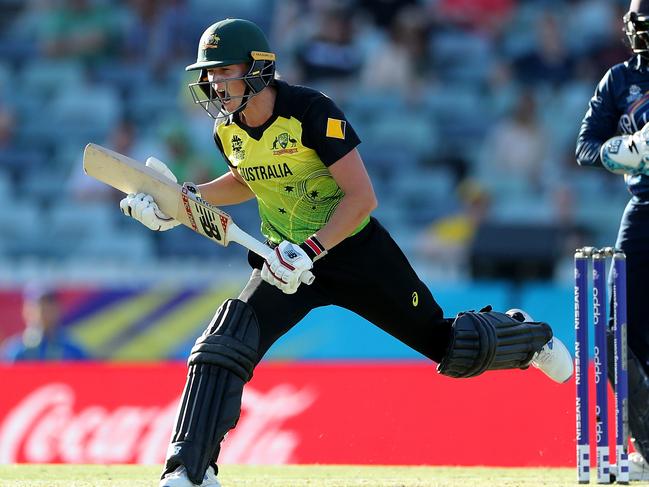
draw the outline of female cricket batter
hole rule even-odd
[[[632,0],[629,9],[623,19],[626,36],[634,55],[628,60],[610,68],[599,83],[582,123],[577,142],[576,157],[579,165],[604,167],[615,173],[624,174],[627,187],[632,196],[622,216],[616,246],[625,252],[627,263],[628,371],[629,381],[629,427],[636,452],[629,456],[629,476],[631,480],[649,480],[649,466],[645,461],[649,452],[649,323],[647,316],[645,290],[649,266],[649,160],[649,73],[649,0]]]
[[[274,251],[265,261],[251,254],[252,276],[238,298],[225,301],[202,336],[197,340],[189,358],[189,371],[160,487],[218,486],[216,460],[224,434],[236,425],[240,413],[242,389],[268,348],[315,307],[334,304],[352,310],[437,363],[439,372],[452,377],[471,377],[491,369],[524,368],[533,363],[556,381],[564,382],[572,375],[572,360],[564,345],[552,337],[552,330],[546,323],[536,322],[519,310],[511,310],[509,314],[493,312],[489,307],[479,312],[467,312],[448,320],[397,245],[371,213],[377,204],[369,177],[357,150],[360,140],[339,108],[325,94],[275,79],[275,58],[262,31],[253,22],[228,18],[209,27],[201,37],[197,62],[185,69],[199,71],[198,81],[189,85],[195,100],[215,119],[214,140],[228,163],[231,172],[203,185],[187,184],[213,204],[221,207],[257,198],[263,234]],[[162,214],[150,195],[130,195],[121,202],[121,209],[153,230],[167,230],[179,223]],[[146,163],[175,180],[170,170],[161,162],[150,158]],[[310,285],[300,285],[301,274],[311,268],[316,280]]]

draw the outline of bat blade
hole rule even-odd
[[[198,197],[184,188],[144,164],[129,157],[98,145],[92,143],[87,145],[84,151],[83,166],[86,174],[127,194],[138,193],[145,193],[151,195],[158,206],[163,212],[186,226],[219,244],[226,246],[229,242],[227,233],[231,218],[228,214]]]

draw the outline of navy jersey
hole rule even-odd
[[[589,108],[582,122],[577,142],[576,157],[579,165],[602,166],[599,153],[602,144],[613,136],[633,133],[641,129],[649,120],[649,63],[638,55],[624,62],[610,68],[599,83],[589,103]],[[624,179],[632,194],[636,195],[649,196],[649,176],[627,176]]]

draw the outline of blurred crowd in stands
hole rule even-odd
[[[10,336],[0,343],[0,361],[16,362],[20,361],[63,360],[82,360],[88,358],[87,352],[69,336],[63,324],[60,298],[55,288],[33,283],[23,289],[22,302],[22,315],[24,327],[20,332]]]
[[[120,195],[82,175],[81,158],[84,145],[91,140],[143,161],[152,154],[169,164],[181,180],[203,182],[228,170],[213,142],[211,120],[193,103],[185,85],[194,78],[183,69],[194,60],[200,33],[211,23],[227,16],[253,20],[267,32],[278,57],[278,71],[285,80],[322,89],[339,104],[363,140],[360,151],[373,178],[379,202],[378,215],[412,257],[425,265],[465,266],[476,230],[485,222],[558,226],[566,231],[565,256],[580,238],[597,245],[614,242],[618,220],[627,196],[621,177],[575,166],[574,147],[579,124],[596,85],[608,67],[631,56],[622,41],[621,21],[628,0],[123,0],[0,0],[0,260],[13,263],[22,259],[161,262],[169,258],[227,259],[227,252],[181,228],[158,235],[122,217],[117,206]],[[255,207],[232,211],[240,226],[258,235]]]

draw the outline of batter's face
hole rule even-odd
[[[248,65],[243,63],[228,66],[213,68],[207,70],[207,77],[223,106],[228,112],[232,113],[241,105],[246,86],[243,80],[234,78],[241,78],[248,72]]]

